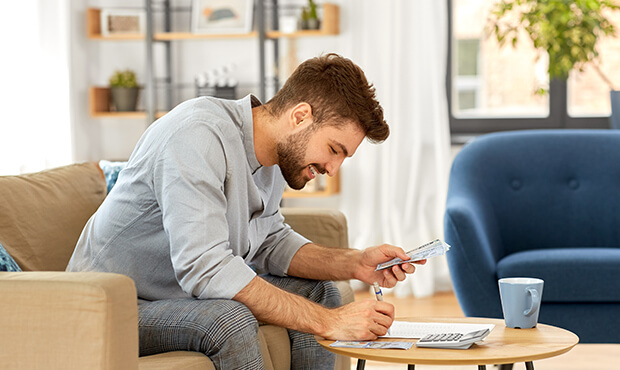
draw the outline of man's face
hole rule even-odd
[[[352,122],[341,126],[324,125],[316,130],[309,125],[292,134],[277,144],[278,164],[286,181],[291,188],[298,190],[303,188],[307,182],[314,178],[320,173],[326,173],[330,176],[334,176],[337,172],[345,158],[353,155],[365,137],[364,132]]]

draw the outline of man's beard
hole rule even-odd
[[[308,142],[313,131],[307,128],[300,132],[290,135],[286,141],[277,143],[278,164],[281,170],[283,176],[289,187],[298,190],[302,189],[306,184],[308,180],[306,174],[308,170],[308,165],[304,163],[304,157],[306,153]],[[323,169],[315,165],[320,172],[323,173]]]

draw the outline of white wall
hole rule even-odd
[[[143,41],[97,41],[86,39],[86,12],[88,7],[143,7],[144,0],[71,0],[71,25],[72,29],[71,52],[72,73],[71,78],[71,89],[74,155],[74,161],[109,159],[107,160],[126,160],[147,125],[144,119],[103,119],[90,117],[88,109],[88,87],[94,85],[105,86],[109,77],[115,69],[131,68],[136,71],[139,82],[145,82],[146,59],[146,47]],[[234,39],[230,40],[194,40],[172,41],[173,79],[177,82],[192,84],[195,74],[233,62],[237,65],[236,76],[240,82],[238,95],[243,96],[251,92],[258,94],[258,39]],[[354,0],[329,1],[340,5],[341,21],[340,26],[341,34],[333,37],[317,37],[280,41],[280,50],[282,73],[288,74],[297,63],[325,52],[336,52],[347,56],[354,46],[350,41],[348,10],[354,5]],[[179,12],[173,20],[174,30],[189,31],[189,12]],[[174,100],[178,103],[193,96],[194,92],[191,86],[178,91]],[[163,75],[162,48],[156,49],[156,74]],[[172,6],[189,7],[190,0],[171,0]],[[305,0],[289,0],[288,2],[304,4]],[[161,109],[165,109],[162,98],[158,97]],[[292,59],[289,54],[290,50],[296,51]],[[273,55],[267,49],[267,56]],[[281,5],[287,1],[280,0]]]

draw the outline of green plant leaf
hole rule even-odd
[[[596,45],[599,37],[603,35],[615,37],[616,33],[614,26],[606,16],[607,12],[620,10],[620,3],[611,0],[499,0],[491,7],[485,28],[489,35],[494,34],[501,47],[509,39],[512,46],[516,47],[521,30],[525,31],[535,48],[549,54],[549,64],[548,71],[550,79],[567,79],[571,70],[583,68],[587,64],[593,63],[598,59],[599,55]],[[609,81],[603,74],[603,80]],[[518,24],[512,25],[516,19]]]

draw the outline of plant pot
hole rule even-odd
[[[620,91],[616,90],[610,90],[611,111],[611,115],[610,120],[612,130],[613,129],[620,129]]]
[[[312,30],[319,30],[320,28],[320,22],[319,20],[315,18],[312,18],[307,20],[307,28],[305,29]]]
[[[111,92],[111,101],[113,106],[117,112],[121,112],[136,111],[139,89],[138,87],[131,88],[117,87],[110,88]]]

